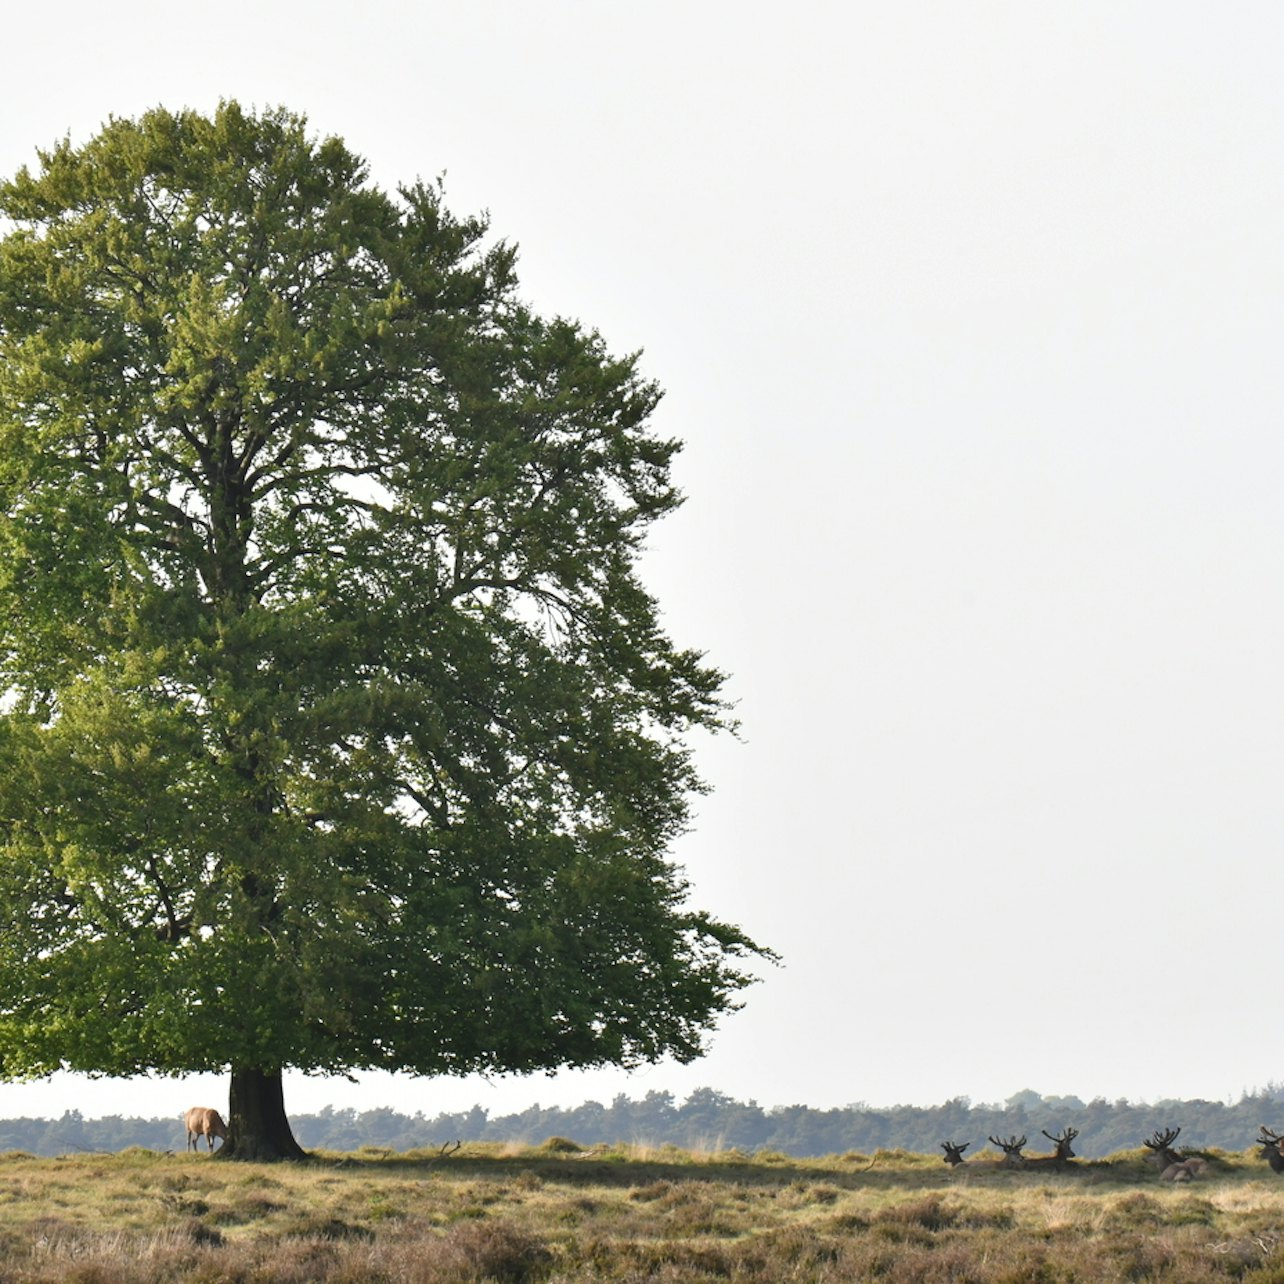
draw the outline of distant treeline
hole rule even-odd
[[[1073,1146],[1086,1159],[1137,1147],[1158,1128],[1181,1127],[1178,1147],[1243,1150],[1252,1145],[1261,1125],[1284,1131],[1284,1084],[1244,1094],[1236,1104],[1200,1100],[1141,1103],[1044,1096],[1027,1089],[999,1105],[975,1105],[961,1097],[933,1107],[901,1106],[877,1109],[861,1104],[825,1110],[799,1105],[764,1109],[751,1100],[746,1104],[708,1088],[695,1091],[680,1105],[669,1092],[650,1092],[638,1101],[620,1095],[608,1106],[592,1101],[572,1109],[532,1107],[522,1113],[491,1117],[480,1105],[467,1112],[406,1116],[386,1107],[362,1112],[330,1109],[291,1117],[295,1133],[304,1148],[349,1151],[365,1146],[395,1150],[441,1146],[454,1140],[537,1143],[552,1137],[570,1138],[584,1146],[620,1143],[673,1145],[690,1150],[775,1151],[799,1157],[892,1149],[938,1153],[941,1141],[970,1142],[973,1155],[986,1148],[988,1135],[1027,1135],[1027,1154],[1052,1149],[1040,1134],[1073,1126],[1079,1134]],[[114,1152],[133,1146],[162,1151],[183,1149],[185,1139],[180,1119],[86,1118],[73,1109],[56,1120],[25,1118],[0,1121],[0,1151],[19,1150],[46,1156],[87,1151]]]

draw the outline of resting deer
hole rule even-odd
[[[204,1136],[207,1140],[209,1151],[213,1151],[215,1138],[226,1141],[228,1134],[227,1126],[216,1109],[201,1107],[194,1107],[185,1112],[184,1121],[187,1132],[187,1148],[193,1151],[197,1149],[197,1138]]]
[[[1143,1145],[1153,1153],[1145,1157],[1147,1161],[1162,1171],[1173,1165],[1181,1165],[1184,1161],[1184,1156],[1172,1149],[1171,1144],[1180,1133],[1181,1127],[1175,1129],[1165,1129],[1162,1134],[1157,1128],[1151,1139],[1144,1141]]]
[[[1207,1161],[1199,1156],[1186,1157],[1172,1149],[1171,1144],[1181,1132],[1180,1127],[1176,1129],[1165,1129],[1162,1134],[1157,1128],[1150,1140],[1144,1141],[1143,1145],[1153,1153],[1145,1158],[1161,1169],[1160,1180],[1174,1182],[1188,1182],[1196,1178],[1205,1168]]]
[[[1015,1166],[1007,1158],[997,1159],[990,1156],[988,1152],[983,1155],[975,1155],[970,1159],[965,1158],[963,1152],[971,1146],[971,1142],[957,1143],[948,1141],[940,1143],[944,1153],[944,1162],[950,1166],[951,1174],[963,1179],[994,1173],[1004,1168]],[[1018,1154],[1018,1160],[1023,1158]]]
[[[1027,1143],[1025,1134],[1018,1138],[1014,1135],[1006,1140],[992,1136],[988,1139],[1005,1153],[1001,1163],[1003,1167],[1026,1170],[1041,1167],[1062,1170],[1076,1157],[1070,1143],[1080,1134],[1076,1128],[1064,1128],[1058,1136],[1041,1129],[1042,1134],[1054,1143],[1055,1150],[1050,1154],[1026,1156],[1020,1152]]]
[[[1260,1135],[1256,1142],[1262,1147],[1261,1157],[1267,1160],[1273,1172],[1278,1174],[1284,1172],[1284,1138],[1262,1125],[1260,1129]]]
[[[1192,1156],[1182,1161],[1168,1165],[1160,1175],[1162,1181],[1188,1182],[1196,1178],[1203,1171],[1207,1162],[1204,1158],[1197,1156]]]
[[[990,1135],[987,1139],[994,1145],[1003,1151],[1004,1157],[1001,1162],[1003,1167],[1014,1169],[1024,1169],[1029,1161],[1021,1154],[1021,1150],[1027,1143],[1027,1138],[1023,1134],[1019,1139],[1014,1135],[1005,1141]]]
[[[1053,1142],[1055,1148],[1053,1154],[1034,1156],[1027,1163],[1040,1164],[1061,1169],[1076,1157],[1070,1143],[1079,1135],[1079,1130],[1072,1128],[1064,1128],[1060,1135],[1054,1135],[1042,1129],[1041,1134]]]

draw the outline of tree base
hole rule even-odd
[[[293,1135],[284,1108],[281,1072],[269,1073],[259,1070],[232,1068],[229,1098],[228,1136],[218,1153],[225,1159],[251,1162],[298,1161],[308,1157]]]

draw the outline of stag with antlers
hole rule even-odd
[[[1042,1162],[1060,1169],[1064,1167],[1076,1157],[1070,1143],[1079,1135],[1079,1130],[1067,1127],[1063,1129],[1060,1135],[1054,1135],[1045,1130],[1041,1130],[1042,1134],[1054,1143],[1055,1151],[1050,1155],[1034,1157],[1035,1162]]]
[[[1256,1143],[1262,1147],[1261,1157],[1268,1162],[1274,1173],[1278,1174],[1284,1172],[1284,1138],[1263,1125],[1260,1129],[1260,1135]]]
[[[1041,1129],[1042,1134],[1054,1143],[1054,1153],[1027,1157],[1020,1152],[1027,1143],[1025,1134],[1018,1138],[1014,1135],[1005,1140],[994,1136],[989,1137],[989,1141],[1004,1152],[1002,1166],[1015,1169],[1028,1169],[1041,1166],[1062,1169],[1076,1156],[1070,1145],[1079,1134],[1077,1129],[1067,1127],[1056,1135]]]
[[[941,1143],[941,1147],[945,1151],[944,1162],[953,1167],[966,1163],[962,1153],[972,1144],[968,1142],[958,1144],[946,1141]]]
[[[1188,1182],[1196,1178],[1206,1167],[1207,1161],[1199,1156],[1184,1156],[1173,1149],[1171,1144],[1181,1132],[1180,1127],[1176,1129],[1165,1129],[1162,1133],[1157,1129],[1150,1140],[1144,1141],[1143,1145],[1152,1152],[1146,1159],[1161,1169],[1160,1180],[1174,1182]]]
[[[990,1135],[987,1139],[995,1146],[1002,1150],[1004,1157],[1001,1165],[1007,1168],[1018,1169],[1025,1168],[1028,1162],[1021,1152],[1027,1141],[1026,1135],[1022,1135],[1019,1139],[1014,1135],[1005,1141]]]
[[[1152,1153],[1146,1156],[1146,1160],[1162,1170],[1172,1165],[1178,1165],[1184,1163],[1184,1156],[1172,1149],[1171,1144],[1181,1132],[1181,1127],[1175,1129],[1166,1129],[1161,1133],[1157,1128],[1151,1139],[1144,1141],[1143,1145]]]

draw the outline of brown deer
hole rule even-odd
[[[1176,1129],[1165,1129],[1162,1133],[1157,1129],[1150,1140],[1144,1141],[1143,1145],[1152,1152],[1145,1159],[1160,1168],[1160,1180],[1180,1183],[1195,1180],[1206,1166],[1207,1161],[1199,1156],[1185,1156],[1172,1149],[1172,1143],[1181,1131],[1180,1127]]]
[[[1004,1156],[1001,1162],[1002,1166],[1011,1169],[1022,1169],[1026,1167],[1029,1161],[1021,1154],[1021,1150],[1027,1143],[1027,1138],[1023,1134],[1019,1139],[1014,1135],[1005,1141],[990,1135],[987,1139],[994,1145],[1003,1151]]]
[[[1035,1156],[1027,1162],[1063,1169],[1076,1157],[1071,1147],[1071,1143],[1079,1134],[1079,1130],[1066,1127],[1060,1134],[1055,1136],[1043,1129],[1041,1134],[1053,1142],[1055,1148],[1053,1154]]]
[[[989,1137],[990,1141],[1005,1152],[1002,1166],[1015,1169],[1048,1168],[1064,1169],[1075,1156],[1070,1144],[1079,1134],[1077,1129],[1065,1128],[1058,1136],[1041,1129],[1042,1134],[1054,1143],[1055,1151],[1050,1154],[1026,1156],[1020,1152],[1027,1142],[1025,1134],[1018,1138],[1014,1135],[1005,1141],[1001,1138]]]
[[[1162,1171],[1173,1165],[1181,1165],[1184,1161],[1184,1156],[1172,1149],[1171,1144],[1180,1133],[1181,1127],[1175,1129],[1165,1129],[1162,1134],[1157,1128],[1150,1140],[1144,1141],[1143,1145],[1153,1153],[1146,1156],[1146,1161],[1157,1167]]]
[[[226,1141],[228,1134],[227,1126],[216,1109],[203,1107],[193,1107],[185,1112],[184,1122],[187,1133],[187,1148],[191,1151],[197,1150],[197,1139],[202,1136],[206,1138],[210,1153],[214,1151],[214,1142],[216,1138]]]
[[[992,1174],[1006,1168],[1019,1166],[1024,1157],[1016,1154],[1017,1163],[1013,1163],[1009,1158],[993,1158],[989,1152],[966,1159],[963,1153],[972,1143],[941,1142],[941,1146],[944,1151],[944,1162],[950,1166],[951,1176],[956,1176],[964,1180],[974,1177]]]
[[[1262,1152],[1260,1157],[1266,1159],[1275,1174],[1284,1173],[1284,1138],[1262,1125],[1260,1129],[1261,1134],[1255,1143],[1262,1147]]]
[[[1180,1162],[1168,1165],[1160,1175],[1160,1180],[1175,1182],[1189,1182],[1199,1176],[1206,1166],[1207,1162],[1204,1158],[1197,1156],[1192,1156]]]

